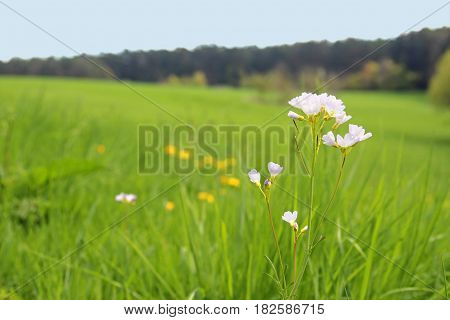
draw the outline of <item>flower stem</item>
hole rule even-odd
[[[318,224],[314,235],[312,247],[313,247],[321,241],[320,238],[316,243],[316,239],[318,235],[320,226],[322,224],[326,214],[330,207],[334,199],[338,189],[341,180],[346,159],[346,155],[344,152],[339,172],[335,186],[330,199],[324,211],[321,215],[321,219]],[[312,248],[310,249],[308,243],[307,252],[305,256],[305,261],[301,273],[298,277],[294,283],[293,287],[289,296],[293,298],[298,286],[302,279],[312,254]],[[310,230],[308,237],[309,238],[311,231]]]
[[[293,257],[294,273],[293,282],[295,283],[297,276],[297,266],[296,259],[297,253],[296,255],[297,249],[297,245],[299,237],[295,232],[294,236],[294,240]]]
[[[283,283],[285,286],[285,280],[286,282],[284,271],[284,265],[282,257],[278,239],[275,229],[273,221],[272,212],[271,213],[270,203],[268,197],[266,196],[265,198],[268,211],[269,222],[270,222],[271,227],[274,240],[276,247],[277,253],[280,261],[282,273]]]
[[[317,153],[316,152],[317,148],[316,143],[316,136],[315,125],[314,121],[311,125],[312,147],[313,152],[312,157],[312,161],[310,175],[310,208],[308,218],[308,224],[310,231],[312,228],[312,218],[313,214],[314,188],[314,181],[315,171],[316,157]],[[309,252],[311,248],[311,232],[308,233],[307,247],[307,251]]]
[[[295,282],[297,272],[296,257],[296,244],[297,244],[295,241],[294,246],[293,258],[294,270],[294,280]]]
[[[308,176],[310,175],[310,173],[304,157],[301,150],[301,147],[298,142],[297,137],[298,139],[298,134],[300,134],[299,128],[298,127],[295,121],[293,121],[296,129],[297,134],[294,133],[294,141],[296,148],[296,150],[300,158],[301,163],[303,167],[303,168]]]
[[[346,155],[344,152],[342,155],[342,159],[338,175],[335,186],[329,201],[328,202],[324,210],[321,214],[321,217],[318,224],[316,229],[317,229],[314,235],[313,242],[315,242],[319,232],[319,229],[325,218],[325,217],[333,202],[335,197],[342,178],[343,170],[345,163],[346,159]]]

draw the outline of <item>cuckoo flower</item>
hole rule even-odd
[[[334,128],[336,128],[340,125],[346,122],[352,118],[352,116],[348,115],[347,115],[345,111],[341,111],[335,115],[336,122],[334,126]]]
[[[248,172],[248,175],[251,182],[256,184],[256,185],[260,186],[261,175],[256,169],[252,169],[252,170]]]
[[[273,162],[269,162],[268,165],[268,170],[273,178],[280,174],[284,168],[280,166],[280,165]]]
[[[336,117],[336,115],[341,113],[345,110],[345,106],[342,101],[343,100],[337,99],[335,96],[324,93],[318,96],[321,105],[325,110],[327,116],[331,118],[332,117]]]
[[[115,201],[123,203],[132,204],[133,204],[136,202],[137,198],[137,196],[133,194],[126,194],[122,192],[122,193],[119,194],[115,196]]]
[[[291,111],[288,112],[288,117],[295,120],[303,120],[304,118],[305,117],[301,116],[295,112]]]
[[[358,142],[366,140],[372,137],[372,133],[365,133],[365,129],[361,126],[350,124],[349,127],[349,132],[352,136]]]
[[[336,139],[332,131],[329,131],[327,134],[322,137],[322,140],[324,144],[330,146],[335,147],[337,146]]]
[[[298,215],[297,211],[293,211],[293,212],[288,211],[284,213],[282,217],[282,220],[288,223],[296,230],[298,229],[298,225],[296,221]]]
[[[323,143],[326,145],[338,148],[344,150],[355,145],[360,142],[368,139],[372,137],[372,133],[366,133],[362,126],[360,126],[349,124],[349,133],[346,133],[343,138],[340,134],[335,137],[332,131],[330,131],[325,135],[322,138]]]
[[[303,92],[300,96],[294,98],[289,101],[289,104],[294,107],[302,110],[307,116],[311,117],[316,115],[320,113],[322,109],[322,105],[320,99],[316,94]]]

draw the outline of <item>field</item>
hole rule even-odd
[[[245,162],[237,146],[231,155],[226,153],[226,141],[222,136],[217,143],[218,160],[233,158],[237,161],[226,175],[240,179],[239,186],[224,186],[221,182],[222,171],[213,175],[180,173],[174,169],[168,173],[138,174],[138,125],[175,126],[180,123],[122,84],[111,81],[21,77],[0,77],[1,158],[0,221],[0,298],[37,299],[279,299],[268,257],[276,258],[264,202],[254,185],[249,182],[246,172],[254,167],[267,174],[266,163],[288,153],[288,130],[293,124],[284,114],[275,119],[288,105],[259,98],[257,93],[242,89],[189,87],[133,83],[132,87],[196,129],[206,124],[216,128],[221,125],[260,126],[271,120],[270,125],[281,128],[286,135],[284,143],[273,143],[272,148],[259,152],[256,143],[247,149]],[[442,299],[446,297],[450,264],[450,201],[448,194],[450,147],[450,113],[432,107],[423,92],[359,92],[337,92],[355,121],[374,133],[372,138],[354,148],[347,161],[341,186],[320,232],[325,238],[315,250],[297,292],[297,299]],[[279,189],[274,186],[272,197],[274,220],[283,252],[291,252],[292,240],[289,226],[280,219],[285,210],[299,210],[299,224],[304,225],[308,210],[309,181],[298,169],[298,162],[284,160],[285,171],[278,179]],[[321,146],[315,190],[317,211],[327,203],[335,181],[339,162],[338,151]],[[135,206],[114,202],[114,196],[121,192],[135,193],[138,198]],[[210,192],[215,198],[209,202],[198,199],[198,192]],[[174,204],[173,210],[166,208],[168,200]],[[196,152],[197,144],[185,145]],[[129,214],[121,223],[114,223]]]

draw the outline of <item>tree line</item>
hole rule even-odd
[[[450,28],[445,27],[433,30],[427,29],[409,33],[394,39],[363,40],[351,39],[335,42],[323,41],[313,41],[288,45],[283,45],[260,48],[253,46],[237,48],[228,48],[216,46],[201,46],[191,50],[183,49],[169,50],[130,51],[126,50],[118,54],[104,54],[88,57],[119,78],[137,81],[160,82],[170,79],[190,77],[201,74],[206,84],[240,86],[255,75],[264,75],[276,72],[290,79],[308,79],[310,73],[316,77],[321,74],[336,75],[366,56],[365,62],[353,66],[347,73],[355,75],[362,72],[359,78],[349,78],[345,85],[359,84],[366,75],[377,74],[378,80],[369,79],[367,85],[383,88],[385,74],[395,72],[393,81],[402,81],[402,89],[422,89],[427,88],[437,61],[450,46]],[[7,62],[0,62],[0,74],[39,75],[108,78],[108,74],[82,57],[78,56],[71,58],[49,58],[43,59],[35,58],[27,60],[14,58]]]

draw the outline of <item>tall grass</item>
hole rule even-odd
[[[221,186],[218,176],[192,175],[173,187],[181,177],[177,175],[137,175],[137,125],[176,123],[122,86],[111,82],[58,79],[2,77],[0,81],[0,108],[2,127],[0,146],[2,161],[0,211],[0,298],[81,299],[270,299],[279,297],[270,277],[273,273],[266,257],[276,257],[264,206],[256,189],[247,181],[246,171],[239,159],[234,174],[242,180],[239,188]],[[371,140],[355,149],[347,161],[341,187],[321,229],[325,239],[314,253],[298,289],[297,297],[307,299],[442,299],[446,294],[449,263],[449,226],[448,170],[450,133],[449,114],[430,109],[423,93],[344,92],[339,95],[363,125],[375,134]],[[252,91],[135,84],[137,88],[195,127],[205,123],[216,125],[225,123],[260,125],[281,111],[280,106],[254,103]],[[305,222],[309,206],[300,199],[307,199],[309,188],[306,176],[300,181],[293,175],[284,174],[277,179],[282,189],[274,189],[272,210],[282,251],[292,252],[292,234],[282,225],[281,216],[285,210],[299,210],[300,222]],[[322,212],[333,189],[340,159],[338,153],[327,152],[317,160],[315,186],[316,212]],[[125,208],[114,201],[114,195],[122,191],[138,194],[138,204],[134,207]],[[208,191],[215,195],[215,203],[198,201],[198,191]],[[105,229],[134,209],[124,225]],[[174,211],[166,212],[163,206],[168,199],[175,203]],[[282,117],[273,122],[287,128],[288,120]],[[102,143],[106,149],[104,154],[97,154],[96,147]],[[286,146],[278,146],[274,153],[287,153]],[[282,164],[287,167],[301,165],[295,162]],[[71,255],[59,263],[55,263],[72,251]],[[147,200],[151,200],[145,207],[138,207]],[[168,193],[155,197],[169,187]]]

